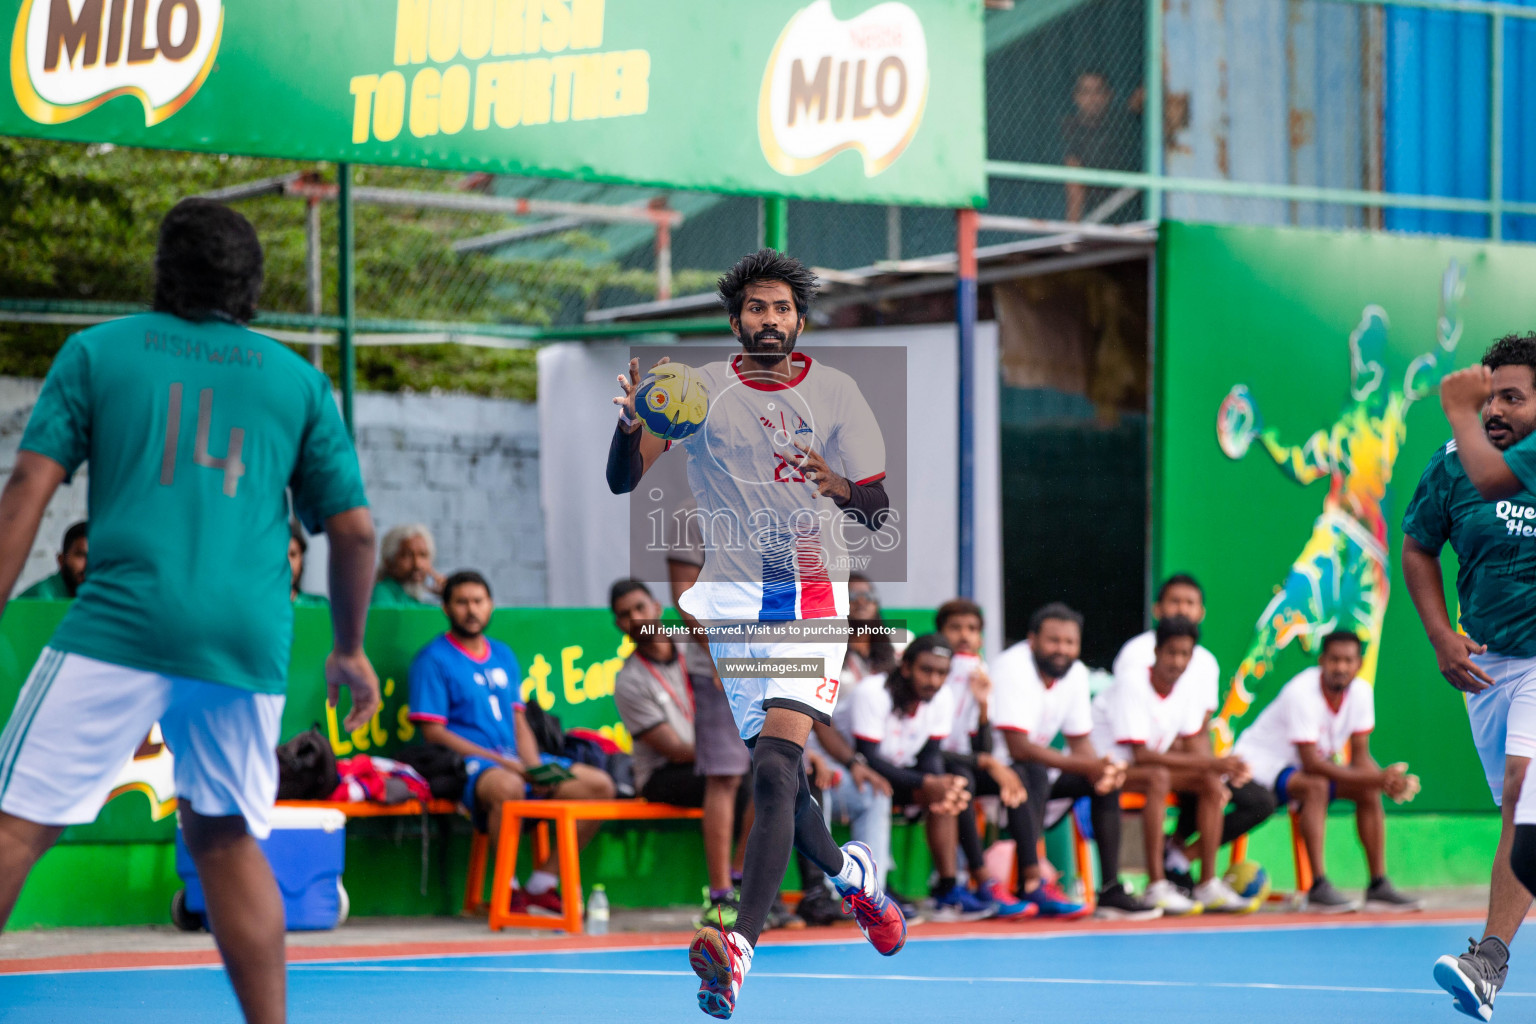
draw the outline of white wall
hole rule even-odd
[[[533,404],[450,395],[364,393],[356,396],[357,437],[363,474],[380,534],[398,522],[424,521],[436,536],[439,571],[475,568],[490,579],[498,604],[542,604],[547,590],[542,513],[539,498],[539,447],[537,415]],[[17,589],[54,572],[58,544],[67,525],[86,516],[85,469],[71,486],[61,488],[50,505]],[[0,377],[0,477],[9,474],[24,427],[40,390],[41,381]],[[312,539],[305,580],[306,590],[326,593],[324,536]]]

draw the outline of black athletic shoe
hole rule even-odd
[[[1344,913],[1353,912],[1359,909],[1359,902],[1348,897],[1339,891],[1325,878],[1319,877],[1315,881],[1307,897],[1307,910],[1323,913]]]
[[[1177,887],[1183,894],[1192,898],[1193,891],[1196,887],[1197,883],[1191,871],[1167,867],[1165,863],[1165,877]]]
[[[1408,896],[1395,889],[1387,878],[1383,878],[1366,890],[1364,909],[1369,912],[1414,912],[1423,910],[1425,904],[1422,900]]]
[[[797,914],[810,926],[824,926],[845,920],[851,920],[851,915],[845,915],[842,910],[842,902],[823,884],[818,884],[803,896],[797,907]]]
[[[1123,884],[1118,882],[1099,892],[1094,915],[1098,919],[1117,920],[1151,920],[1162,916],[1163,909],[1130,893]]]
[[[1468,1016],[1484,1021],[1490,1021],[1493,1014],[1493,1003],[1507,976],[1507,949],[1500,940],[1491,937],[1480,942],[1471,939],[1468,952],[1456,957],[1445,955],[1436,961],[1433,971],[1434,980],[1455,998],[1455,1007]],[[1498,956],[1501,946],[1504,956]]]
[[[806,921],[789,910],[781,899],[776,898],[771,906],[764,923],[764,930],[774,930],[779,929],[792,930],[805,929]]]

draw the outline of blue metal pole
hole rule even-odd
[[[974,407],[975,347],[978,295],[976,250],[977,230],[977,211],[960,209],[957,213],[957,240],[958,268],[956,312],[959,381],[958,385],[957,590],[960,597],[975,598],[975,411]]]

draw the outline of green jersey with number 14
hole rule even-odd
[[[88,461],[91,544],[86,581],[50,643],[53,648],[117,664],[276,694],[285,688],[292,633],[287,489],[292,488],[293,510],[313,533],[331,516],[367,504],[356,457],[323,375],[279,342],[229,322],[197,323],[158,313],[120,319],[82,332],[69,339],[50,369],[20,447],[55,460],[70,474]]]

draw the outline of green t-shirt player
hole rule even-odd
[[[1528,765],[1536,747],[1536,491],[1536,334],[1506,336],[1490,346],[1480,365],[1451,374],[1441,382],[1441,402],[1453,431],[1453,440],[1432,456],[1405,513],[1402,563],[1405,582],[1434,649],[1440,671],[1453,686],[1464,692],[1472,735],[1495,803],[1502,807],[1503,827],[1492,874],[1489,910],[1483,939],[1459,957],[1442,956],[1433,968],[1436,981],[1454,995],[1461,1010],[1484,1021],[1491,1018],[1493,1001],[1508,972],[1509,944],[1531,904],[1530,886],[1536,885],[1536,787],[1522,789]],[[1439,554],[1448,542],[1458,559],[1459,631],[1448,616]]]
[[[174,757],[182,830],[206,892],[209,921],[248,1022],[280,1022],[285,1014],[284,913],[280,892],[255,838],[266,837],[277,781],[275,756],[292,635],[288,502],[308,529],[328,533],[334,645],[325,670],[332,701],[344,685],[353,700],[346,729],[365,725],[379,705],[378,681],[362,650],[375,536],[356,457],[323,375],[283,345],[247,329],[261,287],[263,255],[254,230],[242,216],[214,202],[189,198],[173,207],[159,228],[154,312],[94,326],[67,340],[47,376],[0,500],[0,602],[11,593],[51,495],[84,463],[89,463],[90,573],[32,670],[0,740],[0,923],[8,917],[28,871],[67,825],[93,821],[118,773],[157,720]]]

